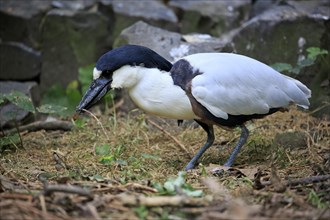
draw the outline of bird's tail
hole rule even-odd
[[[311,90],[305,85],[299,81],[294,79],[292,79],[296,86],[298,90],[298,91],[294,93],[293,97],[292,97],[295,103],[299,106],[305,109],[308,109],[310,104],[309,100],[307,99],[311,98]]]

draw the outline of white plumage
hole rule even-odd
[[[308,98],[311,98],[311,91],[304,85],[295,79],[282,75],[270,67],[258,61],[245,56],[235,54],[223,53],[205,53],[201,54],[190,55],[184,58],[203,74],[196,76],[192,81],[192,95],[215,116],[227,119],[229,114],[236,115],[264,114],[268,113],[270,108],[286,107],[290,104],[295,103],[301,107],[308,108],[309,104]]]

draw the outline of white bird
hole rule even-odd
[[[286,108],[292,103],[307,109],[309,106],[309,99],[312,93],[304,84],[290,77],[281,74],[270,67],[254,59],[241,55],[226,53],[203,53],[195,54],[184,57],[172,64],[151,49],[142,46],[132,45],[127,45],[112,50],[100,57],[93,72],[93,81],[77,108],[78,112],[91,107],[98,101],[111,89],[124,88],[128,90],[130,96],[137,106],[148,113],[162,117],[180,120],[194,119],[207,133],[207,139],[205,143],[187,165],[186,170],[193,169],[202,155],[213,143],[215,138],[213,129],[213,125],[232,128],[239,126],[241,130],[240,138],[225,166],[232,166],[236,156],[248,137],[249,133],[244,123],[252,119],[260,118]]]

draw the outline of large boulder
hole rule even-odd
[[[111,0],[100,0],[99,10],[103,12],[109,11],[113,11],[114,15],[115,23],[113,29],[113,34],[115,38],[120,34],[122,30],[126,28],[140,20],[152,25],[164,28],[170,30],[178,30],[177,18],[173,11],[168,7],[158,0],[145,0],[133,1]]]
[[[67,10],[55,9],[48,12],[44,20],[42,27],[42,38],[43,54],[42,71],[40,81],[41,91],[44,91],[54,84],[58,84],[65,86],[69,83],[77,78],[79,67],[91,64],[103,53],[111,47],[109,44],[108,38],[112,34],[108,32],[107,23],[108,20],[101,14],[97,12],[73,11]]]
[[[224,36],[228,41],[232,41],[237,52],[249,56],[253,57],[263,62],[270,64],[277,62],[284,62],[295,65],[300,57],[302,56],[306,48],[313,46],[320,47],[320,39],[325,29],[324,21],[330,18],[329,17],[330,10],[325,14],[325,10],[313,12],[309,14],[305,11],[301,9],[297,9],[296,6],[286,5],[278,5],[253,18],[237,29]]]
[[[291,64],[292,66],[296,66],[298,61],[303,60],[307,54],[306,49],[310,47],[320,47],[329,50],[328,42],[330,42],[329,37],[329,32],[330,6],[328,1],[318,0],[313,1],[286,1],[285,4],[273,5],[273,7],[254,17],[238,28],[222,36],[223,41],[232,42],[236,51],[239,53],[252,57],[270,65],[278,62]],[[329,54],[322,59],[318,59],[312,67],[305,68],[297,75],[290,75],[305,83],[312,91],[311,108],[314,109],[325,105],[323,104],[329,101],[329,85],[328,81],[330,69],[329,62]],[[325,108],[322,107],[323,111],[316,111],[322,115],[327,115],[326,111],[329,111],[329,107]]]
[[[232,50],[227,48],[223,41],[205,34],[198,34],[182,35],[178,33],[169,31],[153,26],[141,21],[139,21],[133,25],[123,30],[115,42],[114,47],[118,47],[127,44],[136,44],[148,47],[154,50],[169,61],[174,61],[184,56],[191,54],[202,52],[218,52],[226,50]]]
[[[51,1],[30,0],[28,1],[4,1],[2,0],[0,4],[0,37],[2,41],[11,41],[22,42],[28,46],[36,49],[40,49],[40,36],[39,27],[43,17],[47,11],[51,8]]]
[[[0,80],[16,80],[20,81],[25,80],[31,80],[38,79],[41,69],[41,57],[40,52],[36,51],[29,47],[28,47],[21,43],[13,42],[7,42],[5,43],[0,43],[0,59],[1,63],[0,68]]]
[[[250,1],[235,0],[227,1],[210,0],[208,1],[196,1],[190,0],[186,1],[178,0],[169,0],[169,6],[173,7],[177,12],[179,19],[180,17],[181,31],[183,33],[191,33],[193,32],[210,34],[214,36],[219,36],[225,32],[239,26],[243,22],[248,19],[251,6]]]

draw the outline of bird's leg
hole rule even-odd
[[[246,142],[249,135],[249,131],[248,130],[243,123],[241,126],[240,124],[241,131],[241,135],[239,140],[237,144],[232,153],[227,161],[224,165],[224,166],[231,167],[235,159],[241,148],[245,143]]]
[[[199,159],[203,154],[213,143],[215,138],[214,135],[213,127],[212,125],[208,125],[204,123],[197,120],[195,120],[207,133],[207,140],[205,143],[195,155],[188,164],[185,169],[186,171],[194,168],[196,164]]]

